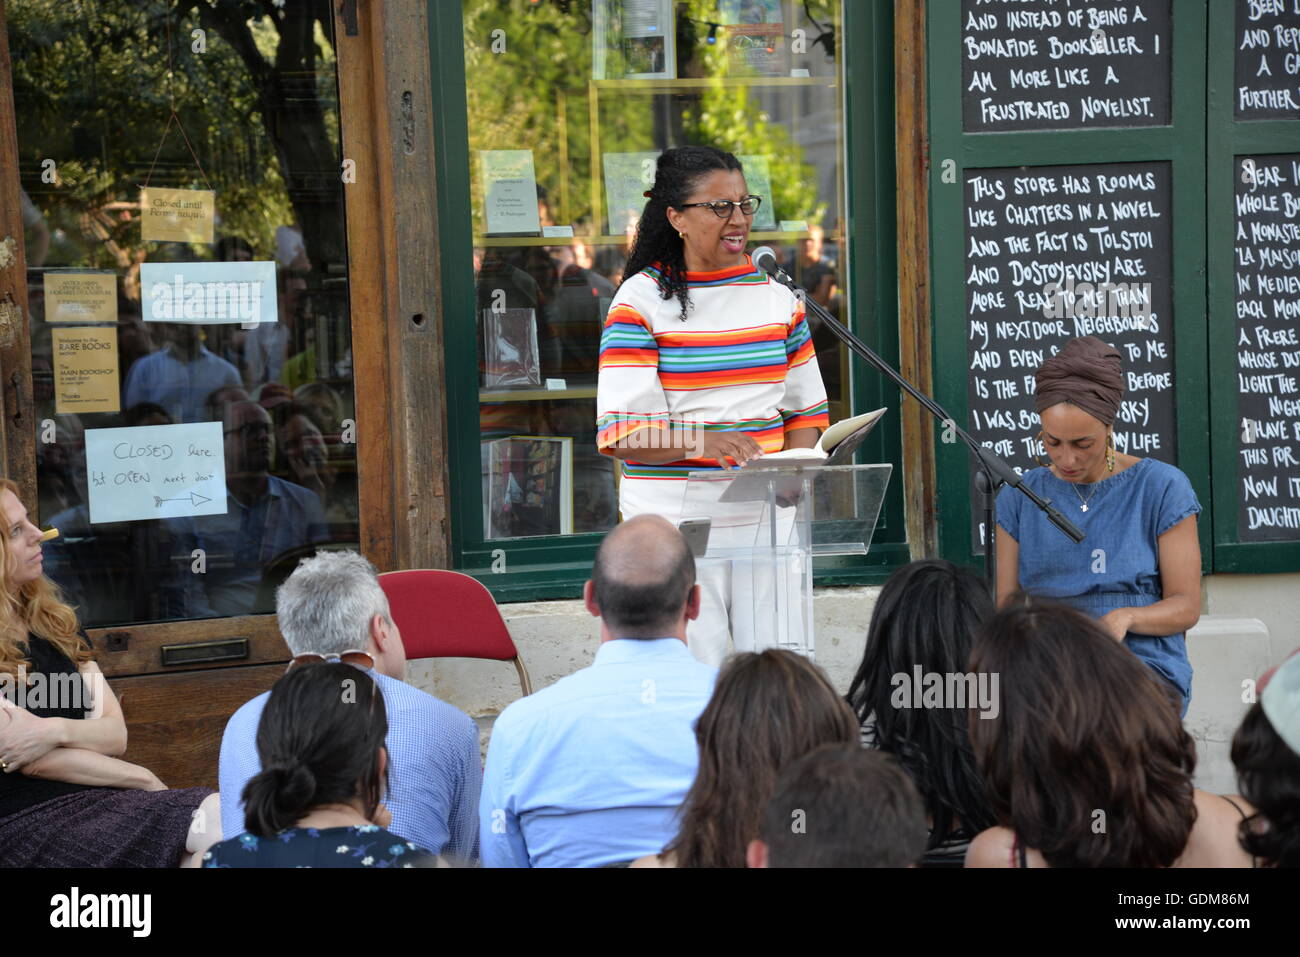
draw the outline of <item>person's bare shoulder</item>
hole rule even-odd
[[[969,868],[1005,868],[1009,866],[1013,840],[1013,835],[1010,829],[1002,827],[992,827],[978,834],[971,842],[968,848],[964,867]]]
[[[1240,796],[1230,796],[1230,800],[1221,795],[1197,790],[1194,797],[1197,817],[1184,852],[1172,866],[1180,868],[1206,867],[1225,868],[1239,867],[1248,868],[1252,866],[1252,858],[1239,844],[1239,826],[1245,813],[1248,817],[1255,810]]]

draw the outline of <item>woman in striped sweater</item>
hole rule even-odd
[[[620,506],[623,520],[648,512],[680,521],[688,472],[737,467],[764,453],[813,446],[828,423],[826,398],[802,301],[755,266],[745,251],[753,216],[763,198],[749,194],[741,165],[732,154],[709,147],[684,147],[662,153],[625,273],[606,319],[601,342],[597,404],[599,449],[623,461]],[[747,573],[732,574],[730,565],[706,563],[699,568],[704,607],[688,635],[693,653],[704,662],[716,664],[726,655],[729,632],[738,651],[753,648],[753,604]],[[711,502],[711,547],[743,542],[746,516]]]

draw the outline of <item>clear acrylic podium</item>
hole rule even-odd
[[[820,557],[867,554],[892,468],[890,464],[836,466],[751,464],[739,469],[690,473],[683,498],[682,523],[709,519],[707,550],[697,560],[698,567],[729,565],[733,581],[731,616],[733,642],[738,650],[760,651],[773,646],[815,657],[813,614],[813,560]],[[750,601],[742,598],[748,587]]]

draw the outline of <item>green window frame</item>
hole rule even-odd
[[[475,299],[464,37],[462,3],[430,0],[428,7],[433,99],[441,295],[444,307],[452,566],[482,580],[500,602],[572,598],[579,596],[601,536],[593,533],[486,542],[481,529],[481,483],[480,434],[476,363],[465,359],[476,355]],[[878,352],[895,363],[899,354],[895,249],[893,17],[892,4],[844,2],[839,51],[843,64],[847,233],[850,265],[848,299],[855,331]],[[891,413],[863,446],[859,461],[892,462],[896,468],[867,557],[819,560],[816,580],[819,585],[877,583],[910,559],[903,513],[902,441],[898,393],[855,357],[852,362],[852,398],[857,412],[889,404]]]
[[[1237,471],[1241,426],[1237,417],[1237,331],[1234,257],[1235,211],[1233,191],[1236,156],[1300,152],[1300,120],[1236,121],[1234,113],[1234,64],[1236,49],[1235,3],[1212,3],[1209,18],[1209,65],[1207,109],[1208,142],[1216,147],[1209,155],[1207,172],[1208,236],[1208,290],[1212,473],[1215,502],[1213,529],[1214,571],[1228,573],[1274,573],[1300,570],[1300,541],[1274,542],[1241,542],[1237,534],[1239,483]]]

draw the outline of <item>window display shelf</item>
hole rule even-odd
[[[725,87],[748,87],[771,88],[816,86],[834,89],[839,83],[835,76],[788,77],[782,76],[740,76],[736,77],[719,77],[644,79],[616,79],[592,80],[591,84],[597,91],[617,91],[647,93],[671,93],[686,90],[695,90]]]
[[[559,389],[532,388],[528,389],[479,389],[479,403],[491,403],[533,401],[550,401],[595,398],[598,390],[595,385]]]

